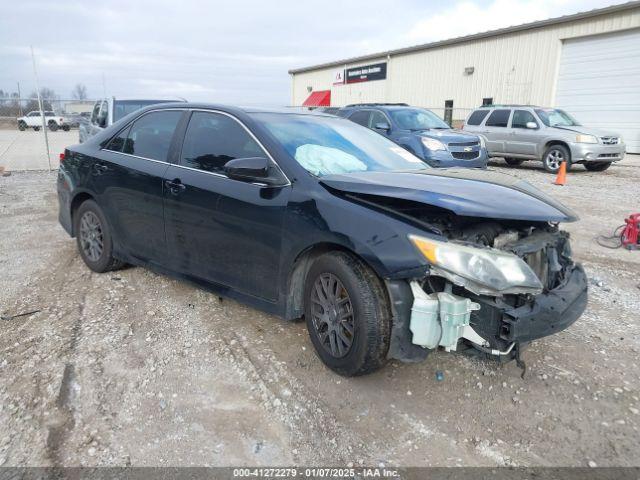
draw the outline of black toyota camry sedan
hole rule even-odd
[[[102,273],[130,263],[191,281],[218,293],[292,320],[304,318],[316,352],[326,365],[343,376],[373,372],[391,358],[409,362],[424,360],[433,349],[472,352],[502,360],[520,359],[520,352],[530,341],[565,329],[581,315],[587,303],[587,282],[582,266],[573,262],[568,235],[558,224],[577,219],[570,210],[523,181],[494,172],[465,169],[434,169],[395,143],[360,125],[330,115],[178,103],[152,106],[129,115],[81,145],[66,148],[58,173],[59,221],[68,233],[76,238],[80,255],[91,270]]]

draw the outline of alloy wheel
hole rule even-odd
[[[86,258],[93,262],[97,262],[101,258],[104,248],[104,242],[102,226],[100,221],[96,214],[91,211],[86,211],[80,220],[80,241],[82,250]]]
[[[546,162],[549,168],[553,170],[559,169],[561,162],[566,161],[564,157],[564,153],[560,150],[556,149],[553,149],[548,152],[546,159]]]
[[[335,358],[341,358],[348,354],[352,346],[354,338],[355,321],[352,302],[347,291],[341,281],[334,275],[330,273],[325,273],[318,276],[314,284],[311,294],[311,302],[312,322],[322,347]]]

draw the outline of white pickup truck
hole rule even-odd
[[[40,111],[32,111],[26,115],[17,119],[19,131],[23,131],[28,128],[32,128],[36,131],[40,130],[43,124]],[[60,128],[65,131],[70,131],[70,126],[66,124],[63,117],[59,115],[55,115],[54,111],[44,111],[45,119],[45,123],[51,131],[55,131]]]

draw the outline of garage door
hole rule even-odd
[[[584,125],[608,129],[621,135],[627,144],[627,151],[631,153],[640,153],[640,29],[616,33],[566,40],[563,44],[556,93],[556,106],[565,109]]]

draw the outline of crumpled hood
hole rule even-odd
[[[583,126],[557,126],[551,128],[557,129],[563,131],[572,131],[578,133],[592,135],[599,137],[605,137],[609,136],[614,137],[619,137],[620,135],[614,132],[602,129],[595,128]]]
[[[523,180],[491,170],[480,170],[461,168],[431,169],[415,171],[381,172],[360,172],[325,176],[319,181],[327,187],[343,192],[399,198],[426,204],[449,210],[460,216],[531,221],[558,222],[572,222],[578,219],[577,215],[568,208]]]
[[[446,144],[453,142],[459,143],[468,142],[478,142],[479,138],[477,135],[454,129],[430,129],[426,130],[423,130],[412,132],[419,136],[437,139],[438,140]]]

